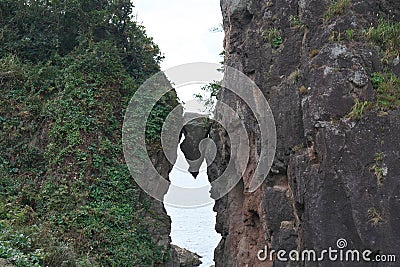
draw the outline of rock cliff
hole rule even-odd
[[[245,118],[250,144],[250,160],[243,178],[228,195],[216,201],[217,221],[216,229],[223,237],[215,252],[216,266],[368,266],[367,263],[331,262],[327,261],[317,262],[261,262],[257,257],[257,252],[263,248],[293,250],[336,248],[337,239],[346,238],[348,249],[368,249],[377,254],[400,254],[400,232],[396,230],[400,222],[400,145],[398,133],[400,129],[399,90],[400,66],[398,52],[400,1],[303,0],[263,1],[247,0],[221,0],[225,35],[225,65],[238,69],[254,80],[268,100],[275,118],[277,130],[277,149],[274,164],[263,185],[254,193],[248,193],[248,181],[256,166],[260,152],[259,127],[248,107],[224,88],[219,92],[219,100],[233,107]],[[219,149],[218,155],[229,154],[229,141],[223,131],[217,126],[212,126],[210,134]],[[211,180],[216,179],[226,166],[227,159],[219,156],[207,170]],[[215,114],[216,119],[222,112],[217,106]],[[393,262],[381,266],[396,266]]]

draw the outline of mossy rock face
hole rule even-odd
[[[124,161],[122,150],[121,132],[124,112],[129,100],[141,83],[159,70],[158,62],[161,58],[158,48],[146,34],[143,28],[131,20],[132,4],[128,1],[94,3],[85,1],[76,1],[57,6],[57,1],[47,4],[33,1],[30,9],[22,4],[26,1],[0,3],[2,14],[2,31],[5,36],[0,45],[0,122],[2,130],[0,136],[0,258],[10,259],[19,254],[22,260],[13,260],[16,266],[141,266],[167,262],[169,257],[169,247],[159,245],[152,231],[157,220],[152,216],[163,211],[147,197],[135,183]],[[153,125],[162,124],[162,119],[177,103],[175,94],[171,93]],[[74,10],[82,15],[82,21],[75,21],[70,15]],[[39,46],[36,42],[48,42],[42,48],[35,50]],[[160,213],[160,223],[165,224],[165,216]],[[45,22],[55,27],[43,28]],[[26,27],[35,29],[34,34]],[[55,37],[59,43],[52,44]],[[31,21],[22,18],[33,17]]]

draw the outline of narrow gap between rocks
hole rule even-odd
[[[201,256],[201,267],[209,267],[214,265],[214,251],[222,237],[215,231],[216,218],[216,214],[213,210],[215,202],[210,196],[211,185],[208,179],[206,161],[204,160],[199,169],[196,178],[189,172],[189,165],[185,156],[181,149],[181,145],[186,137],[183,132],[177,151],[177,160],[169,176],[171,183],[168,193],[164,196],[164,205],[166,210],[172,221],[171,230],[171,234],[172,244],[188,250]],[[189,105],[187,101],[185,106],[186,116],[200,111],[193,102]],[[195,151],[190,147],[199,145],[189,141],[189,151]],[[189,127],[185,130],[192,129],[195,133],[198,125],[194,122],[194,129]],[[176,187],[184,188],[183,192]],[[188,134],[197,135],[194,133],[186,133]],[[178,95],[181,90],[177,90]]]

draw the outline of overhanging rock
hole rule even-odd
[[[206,146],[201,141],[207,138],[209,134],[210,128],[209,120],[202,115],[195,113],[184,113],[184,121],[187,122],[183,127],[182,132],[185,136],[185,140],[181,143],[180,147],[185,156],[186,159],[189,164],[189,172],[196,178],[198,174],[205,157],[205,152]]]

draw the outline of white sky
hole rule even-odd
[[[145,26],[148,36],[153,37],[155,42],[160,48],[165,57],[161,65],[162,70],[186,63],[203,62],[219,63],[222,59],[219,55],[223,48],[223,40],[224,34],[221,32],[216,33],[210,31],[211,28],[219,26],[222,21],[222,17],[220,9],[220,0],[132,0],[135,7],[134,11],[137,15],[137,21]],[[193,86],[191,87],[184,87],[177,90],[179,98],[185,102],[193,99],[193,94],[199,91],[199,87]]]

